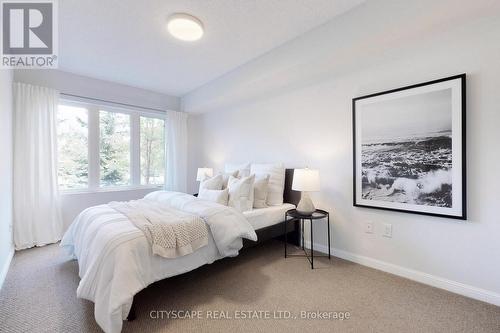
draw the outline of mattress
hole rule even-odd
[[[279,206],[272,206],[265,208],[257,208],[250,211],[243,212],[243,214],[247,219],[254,229],[254,230],[258,230],[284,221],[286,211],[296,208],[293,204],[286,203]]]

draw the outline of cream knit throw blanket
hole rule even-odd
[[[175,258],[189,254],[202,247],[208,244],[208,233],[206,224],[199,216],[183,212],[179,210],[163,206],[159,203],[148,199],[142,199],[125,202],[110,202],[109,206],[128,217],[133,224],[144,233],[148,241],[151,245],[153,254],[168,258]]]

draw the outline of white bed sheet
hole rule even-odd
[[[284,221],[286,211],[296,208],[294,204],[285,203],[279,206],[272,206],[265,208],[257,208],[250,211],[243,212],[243,214],[247,219],[254,229],[254,230],[258,230]]]
[[[135,294],[153,282],[184,273],[227,256],[236,256],[243,243],[242,237],[255,241],[257,237],[252,227],[242,215],[232,208],[199,199],[187,194],[172,192],[159,191],[148,194],[147,198],[163,203],[167,206],[198,215],[204,219],[209,229],[209,244],[188,255],[172,259],[168,259],[152,254],[151,247],[143,233],[129,221],[127,217],[106,205],[91,207],[82,212],[74,221],[62,239],[61,246],[67,248],[71,256],[78,260],[80,281],[77,291],[77,297],[95,302],[94,312],[97,323],[107,333],[119,333],[122,328],[122,321],[127,317]]]

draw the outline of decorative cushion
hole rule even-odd
[[[213,177],[209,177],[204,180],[200,181],[199,194],[203,189],[212,190],[221,190],[222,188],[223,182],[223,178],[220,174]]]
[[[254,196],[253,207],[256,208],[264,208],[268,207],[267,202],[268,192],[268,188],[270,176],[269,174],[264,174],[266,175],[256,175],[255,181],[254,184]]]
[[[251,174],[270,174],[268,189],[267,204],[271,206],[283,205],[283,197],[285,181],[285,169],[283,163],[277,164],[251,164]]]
[[[226,163],[225,166],[225,171],[226,173],[231,172],[238,171],[237,177],[246,177],[250,176],[250,163],[237,164],[231,163]]]
[[[231,176],[228,183],[229,197],[228,206],[233,207],[241,212],[252,210],[253,206],[253,201],[254,191],[253,184],[254,186],[255,175],[250,175],[252,176],[241,178],[241,179]]]
[[[201,189],[199,193],[198,198],[214,202],[223,205],[227,206],[228,204],[229,194],[229,190],[227,189],[221,190],[217,190]]]
[[[219,173],[222,175],[223,180],[222,189],[223,189],[227,188],[229,179],[232,176],[237,178],[238,176],[238,170],[236,170],[232,172]]]

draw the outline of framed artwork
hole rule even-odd
[[[353,151],[354,155],[353,172],[353,205],[358,206],[466,220],[466,74],[455,76],[360,97],[353,99]]]

